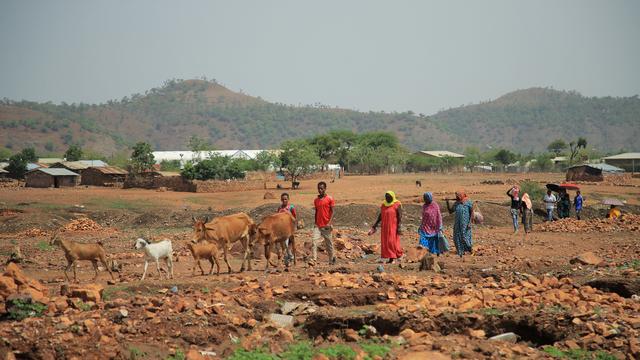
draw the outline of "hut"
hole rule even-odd
[[[592,181],[599,182],[604,180],[602,170],[596,167],[587,164],[571,166],[567,171],[566,176],[566,181]]]
[[[72,187],[78,185],[80,175],[69,170],[61,168],[37,168],[26,173],[25,178],[26,181],[25,186],[30,187],[46,188],[51,187],[59,188],[60,187]]]
[[[4,168],[0,168],[0,178],[4,178],[8,176],[9,172],[8,171],[3,169]]]
[[[128,174],[128,172],[120,168],[113,166],[102,166],[98,167],[90,167],[84,170],[82,174],[81,181],[81,185],[108,186],[122,186]]]

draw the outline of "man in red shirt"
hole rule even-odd
[[[324,240],[325,248],[328,254],[330,264],[336,264],[336,258],[334,255],[334,249],[332,239],[332,231],[333,209],[335,205],[334,199],[330,196],[326,194],[326,188],[327,186],[325,182],[319,182],[317,186],[319,196],[314,200],[315,216],[315,225],[318,230],[314,233],[312,245],[312,257],[314,262],[317,261],[317,241],[321,235]]]

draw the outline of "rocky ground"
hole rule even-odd
[[[297,238],[301,248],[297,264],[285,272],[283,267],[265,274],[261,249],[256,249],[253,272],[213,275],[192,275],[194,264],[184,246],[192,239],[190,213],[179,209],[91,209],[69,203],[63,208],[34,210],[14,204],[0,215],[0,261],[16,261],[5,266],[0,277],[0,354],[5,358],[68,359],[95,358],[136,359],[224,358],[241,359],[503,359],[507,358],[640,359],[640,271],[639,216],[631,214],[616,222],[598,219],[598,211],[586,212],[588,220],[565,220],[544,225],[536,216],[533,234],[512,234],[504,205],[486,204],[482,207],[487,223],[474,228],[474,254],[461,259],[451,253],[433,259],[432,270],[418,271],[424,251],[415,247],[419,205],[405,200],[407,221],[402,241],[406,254],[402,266],[379,264],[379,238],[365,233],[376,212],[376,206],[356,203],[340,204],[336,210],[335,244],[339,255],[338,263],[330,267],[323,251],[318,265],[311,266],[303,260],[312,236],[309,227],[299,231]],[[56,228],[60,236],[80,242],[102,242],[109,255],[109,265],[117,277],[113,283],[102,268],[98,280],[93,282],[93,268],[86,262],[78,267],[79,284],[67,283],[63,271],[66,265],[62,251],[48,243]],[[142,254],[133,249],[133,241],[138,235],[155,240],[171,238],[176,254],[174,280],[159,275],[152,264],[146,280],[141,282]],[[271,204],[209,211],[206,206],[192,213],[196,215],[216,215],[244,210],[257,220],[273,211]],[[451,218],[445,214],[445,233],[451,236]],[[302,217],[310,221],[311,211],[300,205]],[[236,271],[240,264],[236,255],[231,264]]]

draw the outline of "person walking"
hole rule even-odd
[[[571,202],[569,194],[568,194],[565,189],[563,192],[559,194],[559,200],[558,211],[560,219],[569,218],[570,214]]]
[[[424,203],[422,209],[422,218],[421,225],[418,231],[419,235],[419,244],[423,247],[428,249],[430,253],[435,254],[438,256],[445,250],[439,246],[438,241],[442,231],[442,215],[438,204],[433,200],[433,196],[431,192],[424,192],[423,197]]]
[[[329,257],[329,264],[336,264],[336,258],[334,254],[334,248],[332,238],[332,232],[333,228],[332,224],[335,204],[335,200],[330,196],[326,194],[327,185],[323,180],[317,184],[318,195],[314,202],[316,231],[315,229],[312,244],[312,260],[317,263],[317,242],[321,236],[324,240],[325,248]]]
[[[517,185],[509,189],[506,193],[511,199],[510,212],[512,219],[514,231],[515,235],[518,231],[518,216],[520,211],[521,205],[521,200],[519,196],[520,189]]]
[[[581,190],[577,190],[576,195],[574,199],[574,203],[577,220],[581,220],[581,213],[583,206],[583,202],[584,200],[581,194]]]
[[[403,251],[400,244],[402,209],[401,202],[396,197],[394,191],[387,191],[385,194],[385,200],[382,204],[377,219],[369,233],[374,234],[378,226],[381,222],[381,258],[388,259],[388,263],[392,264],[399,260],[403,256]]]
[[[533,214],[532,203],[528,194],[529,193],[523,193],[522,198],[520,210],[522,218],[523,228],[524,226],[525,235],[532,231],[532,226]]]
[[[450,199],[446,199],[447,208],[450,213],[455,213],[455,218],[453,232],[453,236],[457,252],[461,259],[465,253],[472,253],[472,229],[471,225],[473,217],[473,204],[464,191],[463,189],[455,193],[456,200],[452,207],[450,204]]]
[[[287,212],[291,214],[295,220],[296,226],[297,228],[297,216],[295,206],[289,203],[289,193],[281,193],[281,204],[276,211],[279,213],[283,212]],[[286,249],[285,258],[285,264],[287,264],[293,259],[293,255],[289,246],[289,239],[285,239],[285,251]]]
[[[545,204],[546,209],[547,213],[547,221],[553,221],[553,211],[555,207],[555,205],[557,201],[556,196],[552,194],[551,190],[547,190],[547,194],[544,196],[543,201]]]

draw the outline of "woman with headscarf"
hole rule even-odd
[[[449,213],[455,213],[455,218],[453,232],[453,236],[456,247],[457,253],[462,259],[464,253],[472,253],[472,230],[471,225],[473,217],[473,204],[464,191],[465,190],[461,190],[456,193],[456,200],[452,207],[448,198],[446,202]]]
[[[518,217],[519,211],[521,207],[521,199],[519,195],[520,189],[516,184],[505,193],[511,198],[510,213],[513,222],[514,234],[518,232]]]
[[[528,194],[529,193],[524,193],[522,196],[521,208],[520,208],[522,219],[523,226],[525,231],[525,234],[529,233],[532,229],[532,224],[533,214],[532,203]]]
[[[392,191],[387,191],[385,195],[385,200],[382,204],[377,219],[370,232],[371,235],[376,231],[378,224],[382,223],[381,236],[381,258],[388,259],[388,263],[392,264],[398,259],[402,257],[403,253],[400,243],[400,230],[402,211],[402,207],[400,201],[396,199],[396,194]]]
[[[433,197],[431,192],[427,192],[423,194],[424,204],[422,210],[422,218],[421,225],[418,231],[419,235],[419,244],[423,247],[428,249],[430,253],[435,254],[439,256],[441,252],[438,243],[439,235],[442,229],[442,216],[438,204],[433,201]]]

